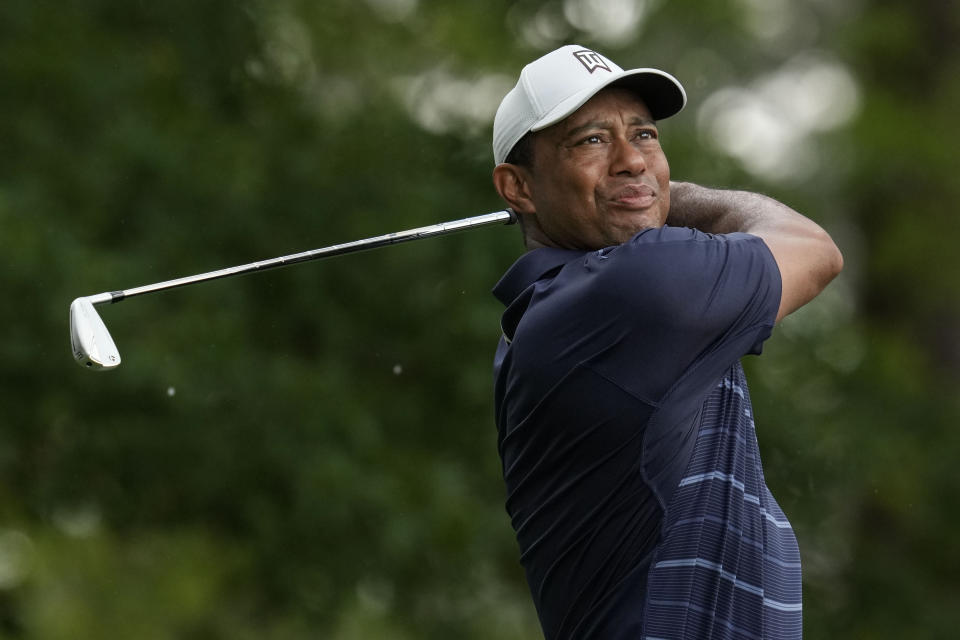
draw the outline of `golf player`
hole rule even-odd
[[[754,193],[718,190],[672,181],[656,123],[680,111],[687,100],[681,84],[669,74],[655,69],[624,70],[596,51],[570,44],[527,64],[496,114],[493,135],[495,188],[519,217],[527,249],[493,289],[505,308],[495,362],[495,408],[508,511],[519,544],[521,561],[546,639],[801,638],[801,557],[791,525],[766,486],[755,434],[754,415],[740,357],[760,353],[776,322],[813,299],[842,268],[842,256],[828,234],[815,223],[774,200]]]

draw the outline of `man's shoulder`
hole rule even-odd
[[[664,226],[642,230],[625,243],[586,254],[580,264],[569,264],[576,270],[591,271],[593,267],[615,279],[624,277],[634,281],[646,280],[651,284],[664,281],[675,281],[686,273],[695,278],[702,277],[718,268],[731,266],[726,262],[731,252],[731,245],[741,245],[755,242],[758,250],[762,245],[762,239],[744,233],[726,234],[710,234],[692,228]]]
[[[714,244],[725,245],[729,243],[746,242],[753,242],[762,243],[762,239],[757,236],[742,232],[736,232],[724,234],[707,233],[694,228],[665,225],[661,227],[650,228],[639,231],[629,240],[621,245],[612,248],[623,248],[627,249],[660,245],[679,248],[686,247],[694,247],[705,244]]]
[[[768,253],[759,237],[743,233],[712,234],[686,227],[662,226],[639,231],[625,243],[591,251],[550,248],[540,248],[529,251],[518,259],[494,288],[495,295],[506,305],[517,299],[525,289],[536,282],[546,278],[556,287],[567,288],[588,280],[593,291],[606,285],[618,288],[626,282],[632,287],[639,285],[657,288],[693,278],[701,279],[720,265],[729,266],[728,260],[730,245],[753,243],[759,251]]]
[[[734,273],[750,269],[751,264],[756,264],[756,258],[773,264],[772,260],[766,260],[769,251],[759,237],[744,233],[712,234],[690,228],[665,226],[641,231],[625,243],[586,255],[581,265],[569,265],[576,270],[590,271],[592,267],[614,281],[625,279],[632,283],[655,287],[676,285],[693,286],[698,282],[711,286],[720,272]]]

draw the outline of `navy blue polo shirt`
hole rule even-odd
[[[522,255],[493,290],[506,307],[495,362],[495,408],[508,511],[520,546],[521,560],[546,639],[799,638],[801,634],[800,557],[793,530],[764,483],[746,380],[738,360],[746,354],[759,354],[774,325],[781,294],[780,272],[764,241],[748,234],[710,235],[683,227],[644,230],[622,245],[590,252],[544,248]]]

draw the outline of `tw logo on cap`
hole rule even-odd
[[[585,67],[588,72],[592,74],[597,69],[603,69],[608,72],[612,72],[604,58],[597,52],[590,50],[580,50],[573,53],[574,57]]]

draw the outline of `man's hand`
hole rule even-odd
[[[692,227],[708,233],[746,232],[762,238],[772,253],[780,270],[782,282],[782,295],[777,317],[778,321],[813,299],[842,270],[843,258],[830,236],[816,223],[771,198],[750,192],[708,189],[689,183],[671,182],[671,206],[667,220],[667,225]]]

